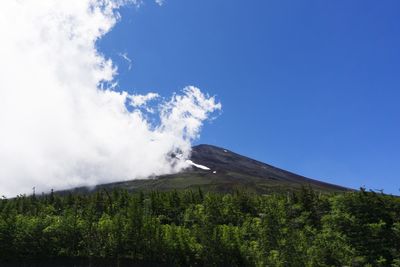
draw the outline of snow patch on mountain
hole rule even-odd
[[[211,170],[211,169],[203,165],[197,164],[190,160],[186,160],[186,164],[187,163],[192,166],[196,167],[203,170],[209,170],[207,171]]]

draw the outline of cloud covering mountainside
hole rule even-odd
[[[203,122],[214,111],[221,109],[221,104],[195,87],[189,86],[168,99],[163,99],[155,91],[143,96],[115,90],[119,87],[114,81],[117,69],[113,62],[99,53],[96,47],[96,41],[109,32],[119,19],[118,8],[127,4],[139,5],[139,1],[97,0],[72,0],[64,1],[42,0],[12,0],[3,2],[0,11],[0,35],[2,39],[0,53],[0,162],[0,194],[8,196],[30,192],[33,186],[39,191],[105,183],[177,172],[189,164],[184,160],[190,155],[191,143],[198,136]],[[170,158],[171,152],[183,154],[182,158]]]

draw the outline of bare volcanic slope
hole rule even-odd
[[[295,191],[299,190],[303,187],[310,187],[317,191],[324,192],[342,192],[351,190],[347,188],[304,177],[275,167],[215,146],[207,145],[198,145],[193,148],[191,159],[189,162],[192,166],[181,173],[140,180],[134,180],[96,186],[95,190],[103,189],[124,188],[130,191],[148,191],[153,190],[164,191],[173,190],[192,189],[196,190],[201,187],[204,191],[231,192],[242,189],[261,194],[265,193]],[[77,188],[72,191],[79,192],[84,192],[90,190],[85,188]]]
[[[208,175],[214,175],[223,177],[228,181],[240,183],[248,187],[253,187],[259,191],[271,191],[293,189],[299,189],[303,186],[310,186],[319,191],[346,191],[350,189],[339,186],[312,179],[286,171],[247,157],[238,154],[222,148],[208,145],[200,145],[193,148],[192,159],[193,162],[209,167],[212,171]]]

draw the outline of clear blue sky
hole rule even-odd
[[[383,189],[388,193],[399,194],[400,178],[400,0],[375,1],[365,0],[352,1],[320,0],[311,1],[261,0],[246,1],[184,0],[167,0],[161,8],[149,0],[140,9],[128,8],[121,9],[122,21],[98,44],[101,51],[120,66],[118,79],[121,89],[139,93],[155,91],[166,97],[188,85],[194,85],[216,97],[223,103],[223,112],[216,120],[206,125],[198,142],[218,145],[276,166],[313,178],[354,188],[362,186],[373,189]],[[132,69],[128,70],[128,63],[118,55],[126,52],[133,62]]]

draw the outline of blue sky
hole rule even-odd
[[[205,125],[201,137],[197,142],[218,145],[276,166],[313,178],[354,188],[362,186],[373,189],[383,189],[388,193],[399,194],[400,182],[400,74],[400,2],[396,0],[378,1],[274,1],[256,0],[248,2],[239,1],[191,0],[180,1],[167,0],[161,8],[149,0],[140,8],[126,7],[120,10],[122,18],[119,24],[98,43],[100,51],[114,60],[119,69],[118,81],[121,89],[134,93],[144,93],[155,91],[166,97],[188,85],[194,85],[215,96],[223,103],[223,111],[217,119]],[[132,61],[132,67],[121,57],[120,53],[126,53]]]

